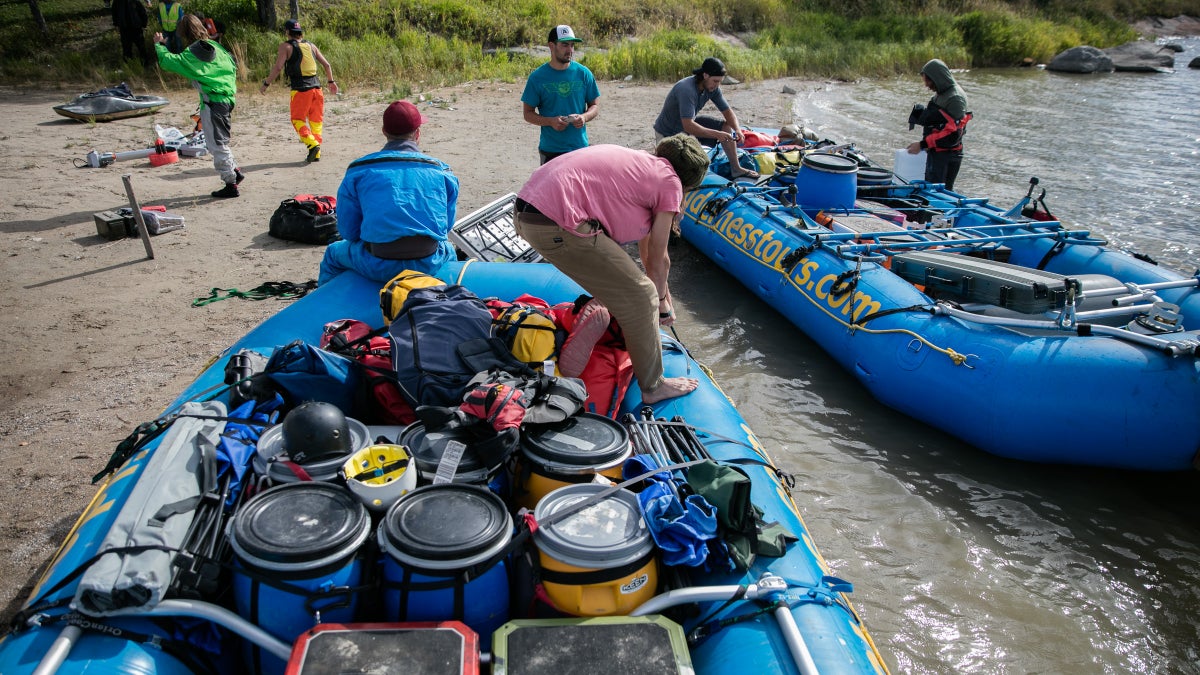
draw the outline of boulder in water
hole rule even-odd
[[[1102,50],[1089,46],[1080,46],[1071,48],[1055,56],[1046,67],[1050,71],[1073,73],[1113,72],[1114,68],[1112,58]]]
[[[1122,72],[1172,72],[1174,65],[1174,52],[1164,47],[1149,41],[1140,40],[1104,50],[1112,60],[1114,70]]]

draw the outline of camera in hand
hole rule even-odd
[[[920,123],[920,119],[925,111],[925,106],[921,104],[917,104],[913,106],[908,119],[909,130],[911,130]]]

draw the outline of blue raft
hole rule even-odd
[[[710,173],[700,188],[688,194],[681,228],[684,238],[812,338],[882,403],[996,455],[1028,461],[1162,471],[1193,469],[1200,449],[1200,296],[1198,280],[1109,248],[1087,231],[1068,228],[1037,207],[1034,178],[1024,201],[1008,211],[919,180],[911,184],[872,164],[851,146],[808,146],[799,167],[780,164],[774,174],[751,186]],[[834,158],[859,170],[830,171]],[[856,193],[852,205],[839,197],[848,185]]]
[[[752,481],[752,502],[763,510],[765,522],[777,522],[798,537],[780,558],[760,557],[746,573],[692,572],[692,586],[658,595],[631,613],[656,615],[681,602],[695,609],[683,623],[683,631],[693,631],[696,622],[705,621],[708,637],[680,655],[678,672],[723,673],[880,673],[887,669],[846,596],[850,585],[832,578],[778,474],[771,468],[763,447],[732,404],[700,366],[677,344],[665,339],[665,365],[668,376],[689,375],[700,378],[700,388],[691,395],[653,405],[655,417],[672,419],[678,416],[694,425],[708,453],[716,460],[739,460]],[[163,478],[147,471],[165,436],[160,436],[135,452],[106,479],[41,578],[11,630],[0,642],[0,671],[8,675],[37,672],[80,673],[89,672],[182,674],[206,671],[197,654],[217,659],[219,672],[243,671],[242,651],[251,648],[286,662],[292,645],[236,614],[226,595],[172,596],[135,608],[104,615],[81,613],[73,603],[82,573],[100,558],[102,540],[110,536],[117,514],[134,493]],[[242,348],[264,351],[299,339],[316,345],[325,323],[344,318],[379,324],[379,285],[348,272],[299,300],[238,340],[167,409],[171,412],[221,386],[226,362]],[[439,278],[466,285],[481,297],[513,298],[527,292],[553,303],[575,299],[580,289],[548,265],[476,262],[448,264]],[[635,384],[620,409],[637,413],[642,407]],[[505,659],[492,660],[517,672],[511,650]],[[355,622],[378,622],[379,616],[354,615]],[[480,644],[486,645],[492,636],[480,635]]]

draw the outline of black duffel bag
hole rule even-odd
[[[341,239],[337,229],[336,208],[336,198],[331,196],[319,196],[303,194],[283,200],[270,219],[269,234],[276,238],[308,244],[324,245]]]

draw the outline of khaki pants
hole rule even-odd
[[[624,249],[601,230],[594,236],[575,237],[541,214],[517,213],[514,219],[514,229],[543,257],[606,306],[621,327],[636,377],[643,392],[656,390],[663,382],[661,335],[659,329],[657,292],[655,286]],[[576,232],[590,233],[599,228],[595,223],[586,222],[580,225]]]

